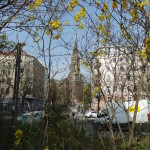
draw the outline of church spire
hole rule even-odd
[[[72,105],[79,103],[83,98],[83,92],[82,92],[83,90],[82,75],[80,72],[80,60],[78,52],[77,41],[77,36],[75,39],[73,51],[71,58],[71,65],[69,77],[70,85],[71,88],[70,89],[71,93],[70,91],[70,97]]]
[[[80,74],[80,61],[78,53],[77,42],[77,38],[76,38],[74,43],[74,47],[71,59],[71,67],[72,73]]]
[[[76,36],[75,40],[73,52],[73,54],[78,54],[77,43],[77,38]]]

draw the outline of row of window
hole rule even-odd
[[[120,48],[123,50],[121,51],[117,48],[112,48],[108,47],[110,48],[105,48],[104,53],[106,55],[114,54],[115,55],[119,55],[123,53],[123,52],[127,54],[131,54],[135,52],[136,51],[132,48],[128,48],[124,49]]]
[[[2,75],[3,74],[7,74],[5,73],[10,74],[11,74],[11,70],[13,70],[9,68],[5,69],[5,68],[1,70]]]
[[[0,83],[5,83],[6,82],[8,84],[12,83],[11,82],[11,78],[6,78],[8,79],[3,78],[1,80],[0,78]]]
[[[135,86],[134,88],[130,86],[127,86],[126,88],[128,91],[137,90],[137,88]],[[120,89],[122,88],[118,87],[120,88],[117,88],[117,86],[114,86],[112,89],[112,90],[117,91],[117,89],[121,90]],[[111,91],[111,86],[107,86],[107,90],[110,91]]]
[[[6,92],[4,88],[1,88],[1,95],[5,95],[4,94],[8,95],[9,93],[9,86],[6,90]]]
[[[14,72],[14,70],[10,68],[4,69],[6,68],[2,69],[2,73],[3,75],[6,74],[10,75],[12,72],[13,70]],[[24,73],[25,69],[24,71],[24,68],[20,68],[20,73]],[[30,68],[29,67],[26,71],[26,73],[29,73],[30,72]]]
[[[126,58],[120,57],[118,61],[118,59],[119,58],[114,57],[113,59],[112,57],[112,62],[116,63],[117,61],[123,62],[121,61],[125,61],[128,62],[129,60],[129,58],[125,57]],[[106,58],[105,61],[106,63],[110,63],[111,61],[111,59]]]
[[[120,71],[124,72],[125,71],[129,71],[130,68],[132,69],[131,70],[135,71],[140,70],[142,69],[141,65],[140,67],[135,66],[131,67],[133,68],[130,67],[126,66],[128,67],[123,66],[117,67],[115,66],[116,67],[112,67],[106,65],[106,69],[107,71],[111,71],[111,67],[114,72],[115,70],[116,72],[117,68],[119,69],[120,67]]]
[[[109,75],[107,75],[106,80],[106,81],[110,82],[108,81],[111,81],[111,76]],[[120,76],[120,81],[125,81],[125,76]],[[132,79],[132,78],[129,74],[127,77],[128,82],[129,81],[133,80]]]

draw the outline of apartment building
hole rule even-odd
[[[102,51],[105,53],[101,56],[97,56],[94,60],[93,65],[94,67],[93,84],[100,82],[100,86],[104,95],[106,96],[108,101],[119,101],[136,100],[136,95],[139,82],[141,74],[142,66],[142,60],[139,56],[137,51],[138,50],[131,46],[121,47],[123,46],[110,46],[106,47],[101,47],[95,50],[99,52]],[[149,95],[150,87],[150,63],[148,63],[144,77],[141,93],[140,99],[148,99]],[[103,96],[101,96],[101,99],[103,99]]]
[[[38,100],[43,101],[44,97],[44,87],[46,83],[45,82],[45,71],[46,69],[35,57],[28,54],[26,52],[22,50],[21,53],[20,72],[19,91],[18,95],[21,100],[23,97],[31,101],[34,100]],[[0,65],[1,63],[0,72],[0,96],[1,102],[4,100],[11,101],[9,100],[13,98],[14,90],[15,74],[16,60],[16,56],[17,56],[16,52],[10,52],[12,53],[6,52],[0,52]]]

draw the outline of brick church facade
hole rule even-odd
[[[79,103],[83,100],[83,77],[81,73],[80,72],[80,60],[77,45],[77,40],[76,38],[74,45],[73,52],[71,58],[70,72],[67,78],[62,80],[57,81],[57,103],[62,104],[66,104],[70,106],[73,106]]]
[[[78,50],[77,44],[77,40],[76,38],[74,45],[74,47],[71,59],[71,63],[70,72],[68,78],[67,77],[69,84],[69,95],[70,105],[74,105],[81,102],[83,99],[83,76],[80,72],[80,60]]]

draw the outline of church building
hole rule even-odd
[[[76,38],[74,45],[73,52],[71,58],[70,72],[67,78],[59,81],[57,83],[57,90],[60,91],[56,94],[60,95],[57,97],[59,97],[57,102],[60,104],[64,104],[65,103],[69,105],[69,106],[73,106],[80,103],[83,99],[83,77],[81,73],[80,72],[80,60],[77,45],[77,40]]]
[[[77,40],[76,38],[75,40],[74,47],[71,59],[71,63],[70,72],[68,77],[69,85],[69,95],[70,105],[74,105],[81,102],[83,99],[83,76],[80,72],[80,58],[78,53]]]

